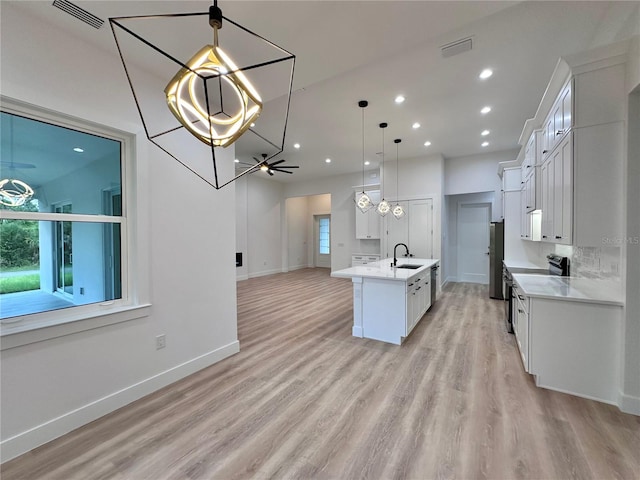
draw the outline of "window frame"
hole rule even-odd
[[[134,263],[133,258],[142,252],[137,247],[137,236],[136,174],[137,170],[136,147],[137,135],[103,125],[26,103],[0,95],[0,111],[117,141],[121,143],[121,176],[122,216],[82,214],[73,214],[0,210],[0,219],[44,221],[66,221],[111,224],[119,224],[121,233],[121,272],[122,298],[9,318],[0,321],[0,351],[31,343],[147,316],[151,305],[141,300],[140,290],[142,286],[139,282],[145,275],[139,275],[138,269],[143,265],[148,265],[148,259],[143,258]]]

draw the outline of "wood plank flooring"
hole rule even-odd
[[[330,278],[327,269],[308,269],[238,282],[238,326],[242,352],[1,466],[2,479],[268,479],[418,479],[441,478],[480,479],[640,479],[640,417],[621,413],[616,407],[538,388],[522,368],[512,336],[504,331],[501,302],[489,299],[486,286],[470,284],[450,284],[401,347],[352,337],[352,294],[349,280]]]

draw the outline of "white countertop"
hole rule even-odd
[[[530,297],[593,303],[623,306],[621,285],[616,282],[583,278],[528,274],[513,274],[513,279],[523,294]]]
[[[541,266],[527,261],[519,260],[503,260],[503,264],[508,268],[531,269],[548,269],[548,264]]]
[[[357,277],[383,279],[399,281],[405,282],[409,279],[428,270],[433,266],[439,264],[439,259],[431,259],[409,258],[402,257],[397,260],[397,266],[405,264],[422,265],[417,269],[408,269],[394,268],[389,265],[393,262],[392,257],[364,265],[351,267],[346,269],[335,271],[331,273],[331,277],[346,278],[352,278]]]

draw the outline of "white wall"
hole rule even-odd
[[[515,149],[500,152],[496,152],[479,155],[452,158],[445,160],[445,180],[444,195],[454,195],[492,191],[495,192],[494,199],[492,203],[492,221],[498,221],[502,218],[501,193],[502,184],[501,179],[498,175],[498,166],[499,162],[515,160],[520,150]]]
[[[445,201],[446,223],[444,250],[444,255],[442,265],[442,269],[443,283],[449,281],[454,282],[458,281],[457,273],[458,269],[457,255],[458,247],[458,208],[460,204],[474,204],[487,203],[491,205],[492,215],[493,217],[493,210],[495,191],[478,193],[454,195],[445,195]]]
[[[309,266],[308,246],[309,240],[313,236],[313,232],[310,237],[308,230],[309,226],[308,211],[309,197],[295,197],[286,199],[287,233],[288,238],[287,247],[287,270],[293,270]]]
[[[397,178],[398,182],[398,192],[396,192],[396,161],[385,161],[385,168],[381,175],[384,182],[385,196],[388,201],[428,198],[433,199],[433,252],[434,258],[443,259],[442,238],[442,221],[444,195],[445,167],[445,161],[440,153],[426,157],[416,158],[399,161]]]
[[[311,195],[319,195],[330,194],[331,224],[331,269],[336,270],[350,267],[352,253],[379,253],[379,241],[363,241],[355,239],[355,221],[354,186],[362,184],[362,174],[356,173],[352,174],[326,177],[308,181],[284,184],[284,196],[287,198]],[[312,232],[309,238],[313,238]],[[312,262],[312,256],[308,260]]]
[[[134,219],[138,248],[132,260],[137,267],[131,276],[138,281],[137,298],[152,305],[150,314],[138,319],[3,350],[1,354],[1,431],[3,460],[15,456],[238,351],[236,324],[236,297],[233,255],[235,251],[234,188],[215,191],[147,141],[142,134],[141,124],[119,60],[115,55],[97,49],[22,12],[18,7],[3,2],[1,20],[1,82],[3,95],[80,118],[137,134],[137,215]],[[166,349],[155,350],[155,336],[166,333]],[[232,166],[233,148],[219,152]],[[178,203],[165,187],[185,194]]]

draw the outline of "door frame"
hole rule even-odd
[[[480,207],[487,207],[487,251],[489,251],[490,241],[490,225],[492,218],[492,206],[491,202],[459,202],[456,214],[456,236],[457,240],[456,249],[457,259],[456,274],[458,282],[462,282],[462,274],[460,258],[460,241],[461,237],[460,230],[460,212],[462,208],[471,206]],[[487,282],[488,286],[490,273],[489,262],[489,256],[487,256],[486,268]]]
[[[314,268],[331,268],[331,256],[332,252],[331,243],[331,214],[313,214],[314,224],[314,230],[313,249],[314,247],[313,262]],[[329,244],[330,246],[329,251],[330,253],[326,255],[328,257],[328,265],[324,264],[325,263],[319,261],[321,255],[325,255],[319,253],[319,224],[321,218],[328,218],[330,227],[329,228]]]

